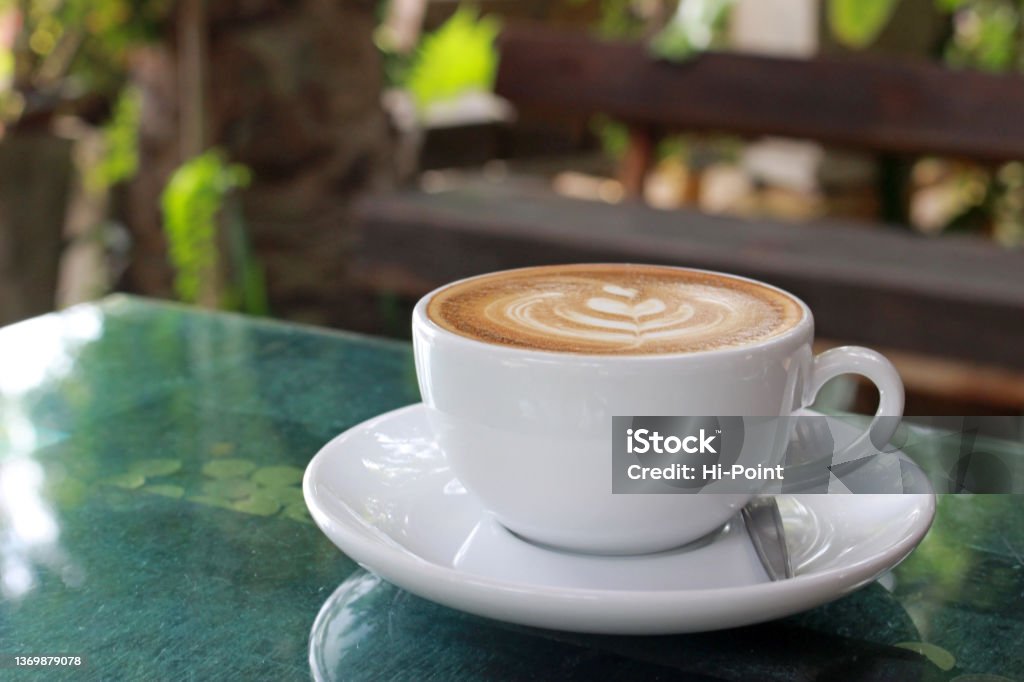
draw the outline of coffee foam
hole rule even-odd
[[[669,267],[607,264],[593,265],[548,266],[496,273],[452,285],[435,294],[428,303],[428,318],[450,332],[489,343],[567,353],[632,355],[705,351],[753,344],[791,330],[804,315],[800,306],[791,296],[757,283],[704,272]]]

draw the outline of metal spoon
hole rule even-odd
[[[793,568],[786,543],[782,518],[774,496],[758,496],[753,499],[740,511],[755,550],[767,574],[772,581],[776,581],[794,577]]]

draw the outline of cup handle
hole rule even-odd
[[[809,381],[804,392],[804,405],[810,405],[824,384],[830,379],[845,374],[854,374],[862,376],[874,383],[879,393],[879,403],[875,414],[867,429],[849,444],[833,455],[833,462],[839,463],[877,452],[884,448],[895,433],[903,413],[905,394],[903,384],[897,371],[890,361],[876,351],[858,346],[842,346],[823,352],[814,358]]]

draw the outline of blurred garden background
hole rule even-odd
[[[0,325],[118,292],[401,338],[407,336],[409,306],[434,282],[403,267],[360,258],[365,233],[386,221],[365,203],[405,192],[404,217],[416,231],[429,206],[407,195],[430,196],[461,187],[524,192],[540,201],[566,199],[571,215],[588,215],[598,207],[643,207],[686,233],[691,215],[713,215],[807,227],[825,218],[871,232],[913,235],[925,243],[966,244],[975,264],[993,262],[990,279],[1011,270],[1024,245],[1024,160],[876,151],[742,130],[643,128],[612,114],[559,115],[546,108],[519,107],[494,89],[503,53],[499,37],[507,27],[525,26],[641,46],[652,63],[687,65],[708,52],[777,57],[792,60],[844,59],[940,65],[951,72],[983,72],[1006,77],[992,83],[1020,96],[1024,58],[1024,0],[485,0],[473,3],[444,0],[0,0]],[[1011,314],[1024,294],[1020,277],[1008,276],[990,297],[992,328],[969,328],[948,346],[875,336],[866,339],[892,350],[912,392],[908,411],[1019,414],[1024,407],[1024,354],[1012,347],[1024,324]],[[504,260],[452,247],[442,256],[478,272]],[[866,341],[825,324],[825,342]],[[935,305],[955,318],[972,298]],[[968,276],[951,265],[943,292]],[[871,402],[851,383],[850,407]],[[483,201],[480,215],[501,214],[501,204]],[[952,105],[972,92],[946,91]],[[522,82],[545,77],[541,71],[518,75]],[[858,310],[869,304],[857,299],[843,303]],[[872,312],[880,326],[892,321]]]

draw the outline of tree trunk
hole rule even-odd
[[[225,149],[230,159],[250,166],[254,181],[242,195],[243,211],[256,257],[266,270],[270,308],[276,315],[324,324],[343,324],[347,286],[345,261],[351,245],[352,202],[359,193],[388,184],[391,174],[389,133],[380,102],[382,79],[380,57],[371,40],[376,21],[375,3],[367,1],[314,0],[286,3],[273,0],[259,0],[243,3],[208,3],[207,51],[204,129],[211,144]],[[133,79],[143,92],[140,173],[127,192],[126,221],[136,237],[136,253],[127,277],[129,288],[152,295],[170,295],[172,274],[167,265],[158,211],[159,194],[172,171],[181,161],[181,112],[179,108],[176,46],[170,43],[140,51],[133,64]]]
[[[71,142],[44,132],[24,133],[10,131],[0,141],[0,326],[54,310],[65,215],[71,177]]]

